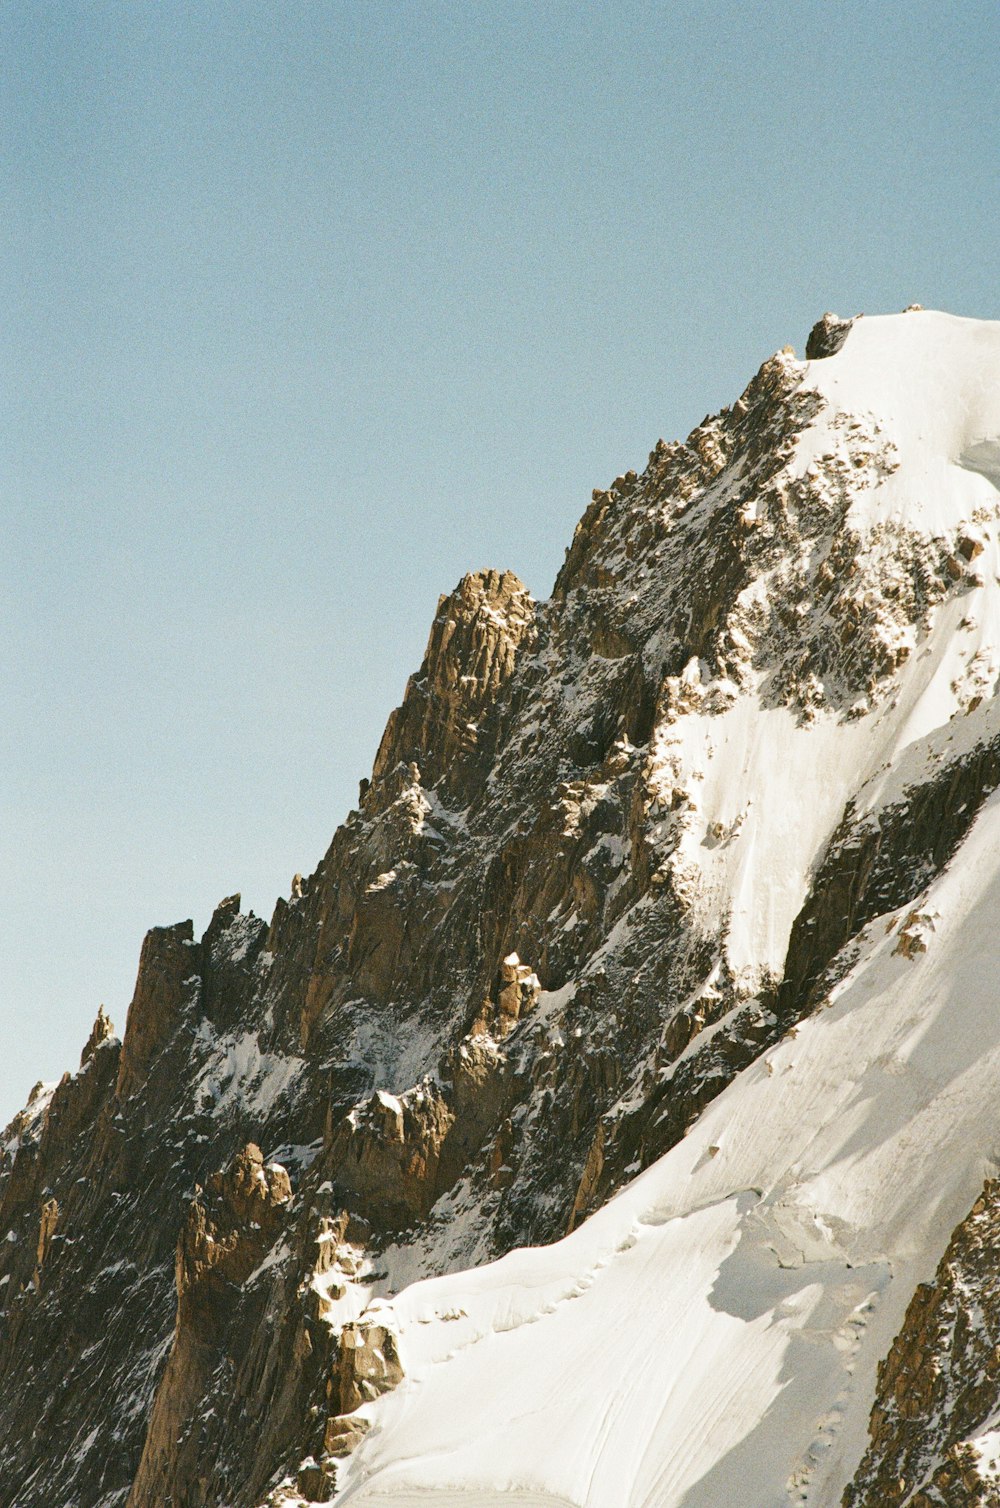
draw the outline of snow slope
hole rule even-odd
[[[873,1395],[875,1366],[898,1329],[915,1283],[929,1277],[949,1236],[996,1165],[998,1139],[991,1109],[1000,1072],[1000,1017],[996,1011],[994,918],[1000,913],[1000,798],[991,798],[959,858],[931,890],[927,908],[940,914],[928,952],[912,962],[897,952],[884,918],[872,926],[864,961],[840,983],[829,1006],[750,1068],[711,1105],[685,1140],[562,1243],[514,1253],[493,1266],[412,1286],[391,1303],[409,1380],[371,1410],[376,1430],[352,1461],[344,1503],[418,1502],[431,1489],[436,1503],[491,1505],[504,1499],[603,1508],[715,1508],[724,1503],[834,1505],[860,1456]]]
[[[824,715],[804,725],[791,708],[766,706],[759,697],[740,697],[727,713],[688,713],[660,734],[670,778],[694,790],[697,815],[683,841],[705,912],[729,909],[727,953],[733,971],[759,977],[765,969],[780,970],[793,921],[808,891],[813,866],[853,793],[894,762],[905,748],[944,724],[978,692],[993,691],[1000,668],[1000,552],[996,532],[998,492],[989,475],[1000,477],[1000,325],[921,312],[857,320],[838,355],[801,366],[802,384],[824,399],[824,406],[799,439],[788,477],[813,477],[824,492],[842,468],[858,464],[845,440],[848,421],[859,421],[895,466],[874,485],[856,485],[846,520],[869,583],[884,590],[897,570],[904,540],[937,540],[947,550],[969,529],[983,552],[963,570],[959,594],[942,603],[924,641],[912,626],[885,622],[884,633],[897,634],[914,658],[887,698],[856,720]],[[787,586],[774,571],[747,591],[772,611]],[[861,600],[876,615],[887,606],[872,589]],[[821,620],[823,607],[811,601],[808,616]]]
[[[804,379],[838,411],[858,415],[871,413],[899,451],[900,469],[859,500],[857,513],[868,525],[896,517],[911,527],[942,533],[970,519],[979,503],[992,510],[996,502],[995,484],[1000,468],[1000,395],[996,386],[1000,328],[996,322],[965,319],[934,311],[917,311],[904,315],[858,318],[837,356],[805,365]],[[812,431],[818,447],[830,436],[823,423]]]
[[[922,951],[896,952],[905,913],[877,918],[856,943],[856,959],[824,1007],[736,1078],[675,1148],[560,1244],[515,1252],[489,1267],[414,1284],[378,1308],[398,1334],[406,1381],[365,1410],[373,1429],[341,1471],[338,1503],[494,1505],[503,1501],[588,1508],[775,1508],[836,1505],[863,1451],[877,1365],[897,1331],[916,1283],[927,1278],[998,1156],[993,1114],[1000,1063],[995,918],[1000,911],[1000,798],[989,799],[957,854],[920,901]],[[683,839],[705,904],[728,906],[730,961],[751,974],[781,967],[789,932],[825,843],[851,796],[859,810],[877,809],[956,751],[1000,735],[1000,590],[996,526],[1000,472],[1000,326],[923,312],[857,321],[838,355],[801,366],[802,383],[827,401],[797,442],[793,470],[828,466],[851,415],[892,448],[895,468],[853,496],[850,522],[875,574],[886,530],[902,529],[951,549],[960,585],[907,647],[890,692],[853,718],[831,708],[804,722],[755,696],[742,696],[728,712],[687,714],[673,723],[669,760],[700,793]],[[975,539],[973,559],[961,553],[961,539]]]

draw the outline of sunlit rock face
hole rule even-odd
[[[36,1090],[0,1143],[0,1508],[245,1508],[332,1501],[714,1508],[733,1503],[966,1508],[998,1499],[1000,1380],[995,1363],[997,1009],[1000,785],[1000,327],[915,309],[894,317],[820,320],[800,362],[789,349],[767,360],[732,406],[592,495],[549,599],[537,602],[511,572],[473,572],[438,603],[424,659],[389,722],[360,797],[313,876],[297,876],[268,923],[223,900],[200,940],[188,921],[148,933],[121,1041],[102,1008],[76,1074]]]

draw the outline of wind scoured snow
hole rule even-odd
[[[873,415],[898,452],[900,468],[859,499],[854,514],[864,526],[895,518],[929,533],[945,533],[970,520],[979,504],[995,511],[1000,460],[1000,394],[996,388],[1000,324],[966,319],[935,311],[919,311],[900,316],[863,317],[855,322],[841,351],[831,358],[806,364],[806,382],[837,410],[854,415]],[[803,461],[820,454],[830,440],[829,427],[821,422],[809,428],[810,443],[801,448]]]
[[[738,1076],[671,1151],[559,1244],[512,1253],[493,1265],[414,1283],[379,1309],[398,1334],[405,1381],[365,1410],[373,1429],[340,1472],[339,1504],[487,1507],[509,1502],[594,1508],[835,1507],[863,1452],[878,1363],[898,1331],[915,1284],[930,1277],[953,1229],[996,1167],[992,1109],[1000,1067],[1000,1017],[995,1004],[995,920],[1000,911],[1000,795],[986,802],[954,860],[918,901],[930,918],[925,950],[907,958],[896,946],[910,908],[873,921],[856,942],[856,961],[823,1008]],[[842,415],[864,415],[895,454],[896,468],[856,494],[851,518],[861,540],[888,522],[943,539],[949,549],[973,521],[983,546],[959,593],[940,604],[881,705],[853,719],[822,711],[811,721],[743,694],[728,710],[684,713],[666,733],[662,779],[693,794],[683,819],[678,863],[697,875],[691,906],[729,907],[729,961],[750,976],[780,972],[792,922],[808,892],[813,868],[851,796],[875,812],[948,759],[995,734],[1000,625],[996,529],[1000,446],[1000,326],[916,313],[856,322],[837,356],[802,366],[802,379],[827,401],[798,440],[793,465],[803,471],[836,447]]]
[[[304,1066],[303,1058],[261,1051],[256,1032],[246,1031],[218,1037],[212,1044],[212,1051],[198,1077],[197,1086],[204,1104],[211,1107],[214,1113],[222,1113],[238,1102],[244,1111],[262,1116],[269,1112],[277,1100],[297,1078]],[[202,1027],[203,1035],[208,1036],[212,1030],[207,1024]]]
[[[552,1247],[519,1251],[486,1268],[414,1284],[388,1305],[408,1379],[367,1411],[375,1429],[346,1469],[343,1503],[403,1504],[433,1489],[436,1502],[493,1505],[503,1498],[595,1508],[715,1508],[727,1502],[833,1508],[862,1452],[878,1362],[898,1330],[915,1283],[930,1277],[940,1252],[995,1164],[991,1105],[1000,1068],[1000,1026],[992,985],[993,921],[1000,907],[1000,797],[993,797],[974,826],[958,863],[933,886],[927,902],[941,914],[931,947],[916,963],[897,955],[882,918],[870,928],[868,956],[840,983],[829,1005],[746,1071],[714,1102],[682,1142],[569,1237]]]
[[[904,316],[858,319],[837,356],[802,365],[803,388],[816,390],[824,405],[799,438],[789,473],[801,475],[840,447],[845,416],[862,415],[893,453],[896,466],[874,485],[857,486],[848,516],[862,549],[888,523],[945,540],[951,548],[973,519],[982,552],[965,575],[962,593],[937,607],[927,638],[915,645],[894,694],[876,710],[854,720],[826,713],[805,724],[790,707],[767,707],[760,696],[740,696],[727,711],[696,711],[698,696],[719,687],[701,688],[697,661],[680,677],[696,706],[658,731],[659,748],[650,786],[660,785],[665,814],[674,790],[683,790],[686,803],[674,869],[689,876],[689,902],[707,918],[728,908],[727,960],[751,984],[780,969],[792,924],[808,890],[814,865],[851,795],[893,764],[908,747],[995,692],[1000,671],[1000,551],[996,527],[1000,497],[986,467],[970,467],[967,457],[1000,454],[1000,325],[922,311]],[[768,595],[762,578],[748,590]]]

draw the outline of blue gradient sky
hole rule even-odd
[[[438,595],[470,568],[508,565],[545,596],[590,491],[733,398],[772,349],[797,345],[823,310],[884,312],[914,301],[980,317],[1000,317],[999,12],[994,0],[958,4],[342,4],[10,3],[0,11],[4,120],[3,397],[0,732],[0,1125],[36,1081],[75,1065],[99,1001],[122,1027],[144,929],[192,915],[200,930],[220,897],[237,889],[265,917],[295,870],[313,869],[368,769],[385,719],[420,656]]]

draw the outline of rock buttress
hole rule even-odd
[[[287,1221],[292,1194],[287,1172],[278,1164],[266,1164],[259,1148],[251,1142],[238,1152],[224,1172],[211,1175],[203,1189],[197,1189],[178,1242],[176,1262],[177,1316],[170,1356],[154,1402],[142,1456],[128,1503],[130,1508],[159,1508],[163,1503],[182,1502],[191,1508],[216,1500],[210,1496],[211,1463],[205,1459],[209,1439],[199,1409],[213,1382],[232,1385],[230,1329],[237,1314],[241,1287],[268,1252]]]
[[[460,800],[471,794],[478,773],[487,767],[497,739],[497,705],[502,689],[513,673],[519,650],[533,638],[534,607],[527,589],[513,572],[489,570],[466,575],[451,595],[440,598],[421,669],[409,680],[402,705],[391,714],[373,766],[373,794],[399,765],[417,763],[424,788],[443,787],[449,796]]]
[[[1000,1260],[1000,1180],[988,1180],[968,1216],[955,1230],[932,1281],[918,1286],[908,1307],[903,1326],[878,1370],[877,1393],[869,1424],[870,1444],[854,1479],[844,1494],[843,1508],[979,1508],[993,1508],[1000,1500],[1000,1473],[992,1462],[1000,1419],[1000,1288],[996,1279]]]
[[[173,1034],[186,1007],[199,994],[201,985],[200,948],[193,940],[193,926],[190,920],[168,927],[150,929],[143,943],[135,989],[127,1017],[116,1092],[120,1102],[130,1098],[144,1083],[150,1063]]]

